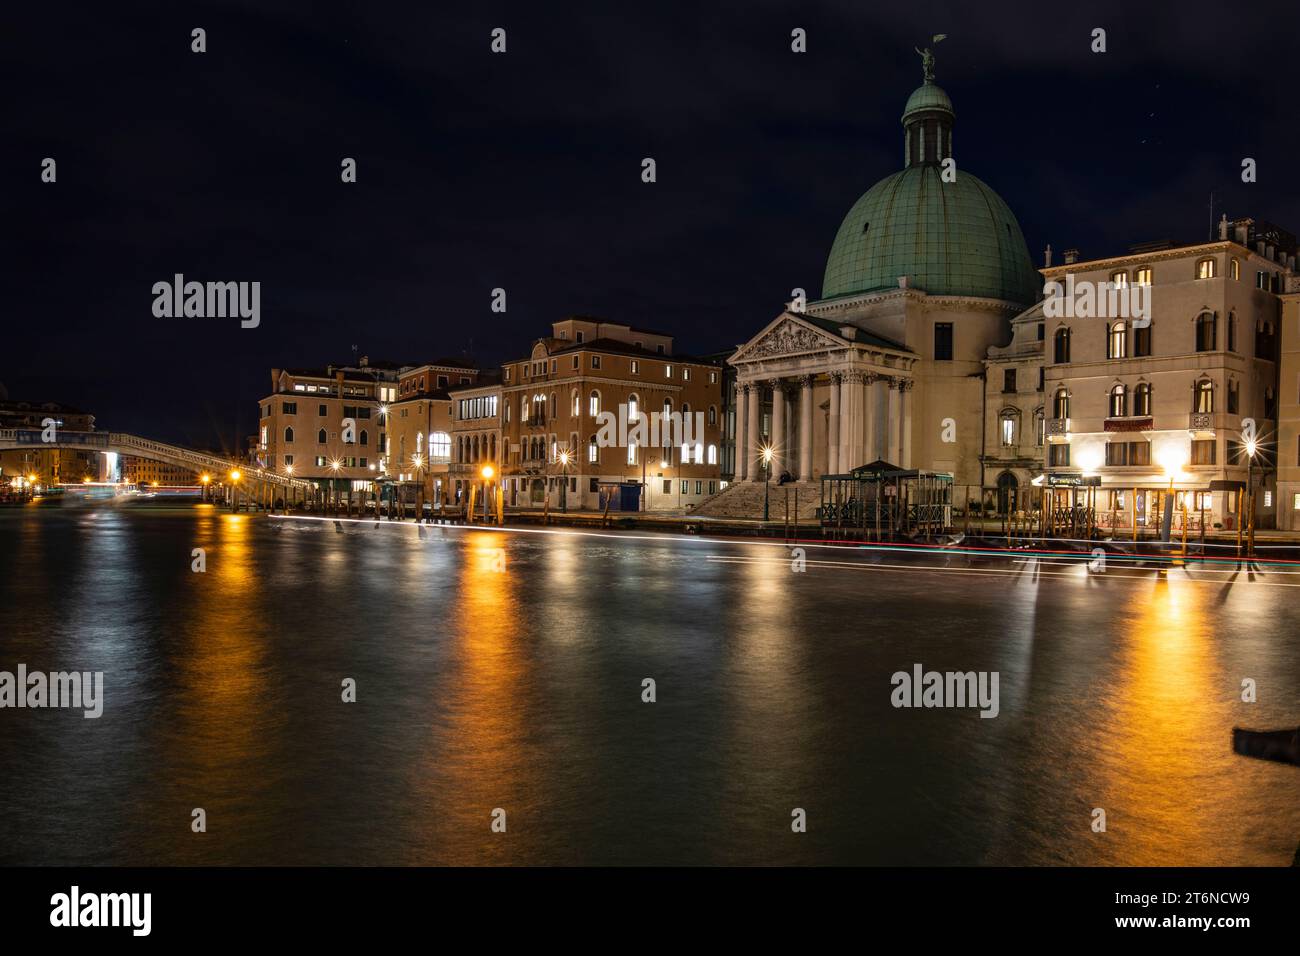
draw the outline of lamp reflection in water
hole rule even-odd
[[[530,651],[521,641],[518,615],[529,611],[518,603],[516,577],[527,570],[513,570],[507,565],[508,535],[501,531],[473,531],[455,579],[447,583],[446,617],[439,623],[440,641],[446,642],[436,684],[448,691],[433,702],[436,725],[429,733],[430,745],[414,769],[420,799],[434,808],[413,833],[410,863],[450,860],[459,865],[510,862],[511,841],[491,838],[491,812],[499,807],[506,812],[507,833],[514,831],[516,817],[527,813],[529,795],[539,792],[538,748],[528,744],[539,718],[528,699],[533,692]],[[467,832],[482,832],[484,840],[466,841]]]

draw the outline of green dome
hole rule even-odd
[[[929,109],[941,109],[953,114],[953,106],[946,92],[940,87],[932,83],[927,82],[913,92],[906,103],[903,115],[904,122],[910,114]]]
[[[942,163],[952,155],[953,110],[948,95],[929,79],[909,97],[904,113],[906,168],[878,182],[853,205],[841,224],[828,257],[822,291],[822,298],[898,288],[899,277],[908,276],[910,286],[935,295],[963,295],[1007,300],[1023,308],[1036,303],[1043,282],[1033,267],[1018,221],[1001,197],[978,178],[958,166],[953,182],[943,182]]]
[[[827,261],[822,292],[824,298],[898,287],[898,277],[907,275],[912,286],[934,295],[965,295],[1004,299],[1026,308],[1037,301],[1041,278],[1033,268],[1019,224],[1005,202],[988,186],[969,172],[958,169],[955,182],[943,183],[938,165],[912,165],[877,183],[854,204],[840,226]]]

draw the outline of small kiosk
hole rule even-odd
[[[824,537],[884,540],[895,538],[931,537],[951,531],[953,475],[946,473],[900,468],[881,459],[854,469],[846,474],[824,475],[821,480],[821,504],[818,512]]]

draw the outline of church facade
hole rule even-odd
[[[841,224],[828,257],[821,298],[806,303],[798,299],[728,359],[737,370],[736,480],[763,481],[763,449],[770,449],[772,474],[810,481],[881,459],[899,466],[953,473],[955,483],[980,486],[983,444],[983,365],[990,348],[1007,343],[1010,320],[1034,304],[1042,281],[1033,268],[1018,222],[1003,200],[976,176],[953,165],[953,105],[927,68],[926,81],[908,99],[902,116],[904,168],[874,185],[851,208]]]
[[[727,360],[735,369],[735,481],[763,482],[768,476],[811,482],[874,462],[951,474],[958,507],[974,502],[999,514],[1038,510],[1045,502],[1059,515],[1086,500],[1095,523],[1116,531],[1158,526],[1171,495],[1177,526],[1233,529],[1243,524],[1244,488],[1254,486],[1257,526],[1300,527],[1300,418],[1294,398],[1300,323],[1283,321],[1284,305],[1295,316],[1296,237],[1270,224],[1250,219],[1223,220],[1208,242],[1140,244],[1122,254],[1085,261],[1073,250],[1035,270],[1015,215],[992,189],[953,160],[954,106],[933,78],[933,56],[927,54],[925,82],[909,98],[902,114],[904,167],[863,193],[842,221],[828,256],[820,299],[799,296]],[[1043,298],[1056,285],[1112,291],[1148,306],[1144,317],[1061,314],[1061,302]]]

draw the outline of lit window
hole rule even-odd
[[[1109,327],[1107,343],[1107,359],[1120,359],[1126,357],[1126,351],[1127,339],[1124,321],[1119,321]]]
[[[1152,283],[1152,269],[1149,267],[1143,267],[1136,270],[1135,275],[1135,284],[1141,286],[1150,286]]]
[[[1198,260],[1197,267],[1197,279],[1209,279],[1215,277],[1215,261],[1209,258]]]

